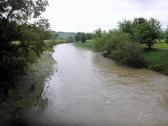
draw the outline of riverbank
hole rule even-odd
[[[168,44],[166,43],[157,43],[153,46],[155,47],[150,51],[144,51],[144,54],[145,66],[143,66],[149,69],[154,70],[158,72],[162,73],[166,75],[168,75],[168,59],[167,61],[168,53]],[[84,43],[78,42],[75,43],[76,46],[84,48],[88,48],[94,50],[95,50],[94,47],[94,42],[91,40],[89,40]]]
[[[55,63],[55,62],[52,56],[53,48],[55,45],[63,43],[62,41],[54,40],[47,40],[45,43],[45,51],[41,55],[34,63],[29,65],[26,69],[26,73],[25,73],[17,78],[17,80],[15,88],[12,88],[8,90],[8,93],[9,94],[0,96],[0,120],[14,120],[19,118],[26,112],[30,109],[30,108],[35,107],[40,105],[44,103],[43,102],[41,98],[41,95],[43,91],[46,80],[48,79],[53,72],[53,67]]]
[[[10,89],[8,95],[4,97],[1,97],[0,102],[1,102],[0,109],[0,119],[7,120],[14,120],[18,118],[30,108],[38,105],[42,102],[41,99],[41,94],[43,91],[44,85],[47,78],[52,74],[53,68],[54,63],[55,63],[52,57],[52,53],[47,51],[42,54],[42,55],[36,62],[29,66],[29,67],[25,75],[20,76],[20,79],[18,80],[17,87],[14,89]]]

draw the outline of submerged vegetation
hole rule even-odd
[[[168,53],[168,43],[166,43],[167,39],[168,33],[167,31],[162,31],[161,28],[160,22],[155,19],[151,18],[152,19],[147,20],[143,18],[135,18],[133,21],[125,20],[124,21],[119,23],[119,29],[112,30],[108,32],[103,32],[99,29],[94,32],[90,38],[90,39],[85,42],[82,42],[82,40],[77,40],[77,45],[83,47],[91,48],[102,53],[103,56],[114,59],[120,63],[128,66],[140,68],[144,67],[167,74],[168,74],[168,59],[167,61]],[[82,43],[79,42],[81,41]]]

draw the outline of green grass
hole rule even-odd
[[[168,49],[154,49],[151,51],[146,52],[144,58],[145,56],[145,60],[148,68],[154,70],[168,75]]]
[[[168,43],[162,42],[159,42],[155,43],[156,44],[152,47],[155,48],[166,49],[167,48],[168,50]]]
[[[145,53],[145,60],[147,63],[147,67],[150,69],[163,73],[168,75],[168,44],[164,42],[158,42],[153,46],[153,50],[149,51]]]
[[[93,48],[93,44],[92,40],[87,40],[87,41],[83,43],[81,42],[75,42],[75,45],[79,47],[88,48]]]

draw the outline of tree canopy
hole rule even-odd
[[[45,11],[47,4],[48,6],[48,1],[46,0],[1,0],[0,3],[0,71],[1,75],[0,82],[0,88],[5,88],[7,89],[14,86],[18,76],[19,75],[23,73],[28,65],[28,64],[33,63],[42,52],[44,48],[44,40],[47,36],[47,29],[49,28],[49,24],[47,19],[37,19],[41,14],[41,13]],[[35,19],[37,20],[33,23],[29,23],[30,19]]]
[[[127,32],[125,33],[129,33],[131,34],[133,39],[138,42],[142,44],[146,44],[149,50],[150,50],[152,46],[156,41],[158,39],[159,39],[161,31],[161,27],[160,22],[153,18],[152,18],[148,20],[147,20],[143,18],[135,18],[134,21],[124,20],[124,21],[119,23],[119,27],[120,31]]]
[[[39,17],[41,14],[41,12],[44,12],[46,8],[47,4],[48,6],[48,1],[46,0],[1,0],[0,3],[0,18],[5,20],[8,21],[12,21],[16,20],[17,22],[20,21],[27,21],[28,19],[35,18]]]

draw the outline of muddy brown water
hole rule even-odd
[[[43,97],[47,98],[47,105],[44,109],[44,111],[40,113],[40,115],[36,116],[37,120],[43,123],[63,125],[71,126],[95,126],[93,125],[107,126],[168,126],[168,76],[163,75],[159,73],[150,70],[144,69],[134,69],[119,65],[112,60],[104,58],[101,55],[86,49],[79,48],[72,44],[62,44],[55,47],[55,51],[53,54],[53,58],[56,60],[57,64],[55,68],[56,70],[47,83],[44,92]]]

